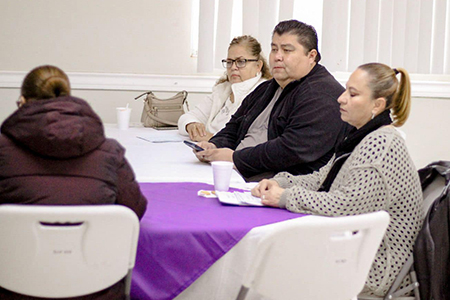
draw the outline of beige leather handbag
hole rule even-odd
[[[177,94],[172,97],[165,99],[161,99],[157,97],[150,91],[142,94],[135,98],[135,100],[139,99],[145,95],[143,113],[142,111],[141,121],[145,127],[159,128],[164,127],[172,127],[176,128],[179,117],[184,113],[184,104],[188,105],[187,102],[187,97],[188,93],[185,91],[178,92]]]

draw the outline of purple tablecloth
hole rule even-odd
[[[133,271],[131,292],[132,298],[141,300],[148,299],[154,300],[173,299],[208,269],[211,265],[228,251],[249,231],[255,227],[294,218],[301,216],[281,209],[265,207],[243,207],[222,205],[217,199],[198,197],[196,192],[201,189],[208,190],[214,189],[211,185],[200,183],[140,183],[141,190],[148,200],[147,210],[141,221],[141,226],[135,267]]]

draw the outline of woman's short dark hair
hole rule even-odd
[[[44,65],[35,68],[27,74],[22,84],[21,90],[21,94],[27,101],[31,101],[43,99],[47,99],[70,95],[71,88],[68,76],[62,70],[57,67],[48,65]]]
[[[273,35],[275,34],[282,35],[286,33],[291,34],[297,35],[299,43],[305,48],[306,52],[305,55],[309,52],[314,49],[317,51],[317,55],[315,59],[316,63],[320,61],[321,57],[320,53],[318,49],[318,39],[316,31],[313,26],[304,23],[297,20],[287,20],[281,22],[277,24],[273,31]]]

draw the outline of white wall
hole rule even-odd
[[[433,161],[442,160],[446,160],[450,161],[450,135],[449,131],[450,107],[450,99],[431,98],[413,98],[411,111],[409,119],[404,126],[399,128],[407,134],[406,143],[409,151],[417,168],[423,167]]]
[[[141,73],[148,74],[193,74],[196,68],[196,60],[190,57],[191,0],[134,0],[130,1],[114,0],[0,0],[0,70],[27,71],[40,64],[54,64],[69,72]]]
[[[19,71],[21,76],[38,65],[51,64],[58,66],[68,73],[97,73],[114,74],[120,79],[121,74],[145,74],[191,75],[196,73],[197,59],[190,57],[191,30],[191,0],[134,0],[130,1],[116,0],[0,0],[0,73],[8,71]],[[151,81],[147,87],[117,90],[113,87],[103,88],[73,88],[73,95],[83,98],[89,102],[105,122],[115,122],[115,107],[129,102],[132,108],[132,122],[138,122],[143,102],[135,102],[134,97],[145,91],[153,88]],[[16,109],[15,102],[19,95],[20,83],[16,80],[11,84],[7,79],[0,86],[0,123]],[[202,99],[205,94],[194,89],[189,94],[190,101],[194,103]],[[156,95],[163,97],[174,94],[166,89],[156,89]],[[173,92],[180,90],[174,86]]]
[[[73,95],[86,99],[106,124],[115,122],[115,107],[130,104],[132,108],[132,122],[139,122],[143,102],[135,102],[133,98],[146,89],[155,90],[158,96],[167,97],[182,89],[187,88],[189,93],[188,98],[192,105],[201,100],[208,92],[204,88],[206,82],[212,86],[215,77],[210,74],[196,74],[196,58],[190,58],[191,0],[134,0],[130,1],[114,0],[0,0],[0,123],[16,109],[15,102],[19,95],[20,80],[16,79],[11,83],[1,75],[12,71],[24,74],[36,66],[44,64],[53,64],[60,67],[71,75],[81,72],[85,74],[100,73],[107,75],[114,74],[120,88],[103,83],[98,87],[74,86]],[[414,97],[410,120],[402,128],[407,135],[407,144],[416,166],[420,168],[431,161],[441,159],[450,160],[450,141],[447,126],[450,113],[450,95],[438,99],[434,90],[429,97],[423,93],[418,97]],[[128,87],[120,82],[121,78],[125,81],[138,74],[147,75],[181,75],[195,78],[187,85],[181,86],[166,79],[168,83],[164,86],[155,87],[152,77],[148,79],[148,88],[144,84]]]

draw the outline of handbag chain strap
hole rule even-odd
[[[182,104],[187,103],[187,95],[188,95],[187,91],[184,90],[180,92],[183,94],[183,100]],[[151,93],[154,97],[154,95],[152,91],[147,91],[149,92],[145,92],[136,97],[135,96],[135,100],[137,100],[143,96],[146,95],[150,95]],[[168,100],[174,98],[176,95],[172,97],[167,99],[158,99],[161,100]]]
[[[184,90],[182,91],[183,95],[183,100],[182,105],[186,104],[187,111],[191,110],[190,109],[189,106],[189,102],[187,100],[187,95],[188,95],[187,91]],[[135,96],[135,100],[137,100],[145,95],[153,94],[153,92],[152,91],[149,91],[145,92],[136,97]]]
[[[136,97],[135,96],[135,100],[137,100],[143,96],[145,95],[152,94],[154,94],[150,91],[146,92],[144,92],[144,93]]]

